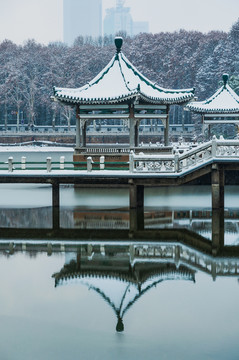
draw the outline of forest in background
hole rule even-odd
[[[0,123],[5,125],[18,122],[33,125],[63,125],[76,123],[73,108],[52,102],[50,98],[53,93],[53,86],[64,87],[80,87],[89,81],[101,71],[111,59],[115,52],[114,38],[110,36],[96,39],[78,37],[72,47],[62,43],[51,43],[47,46],[37,43],[33,40],[29,40],[23,45],[17,45],[7,39],[0,44]],[[203,100],[207,97],[212,95],[222,83],[222,73],[229,73],[229,83],[239,95],[239,18],[229,32],[213,31],[205,34],[197,31],[162,32],[157,34],[143,33],[132,38],[123,33],[124,40],[122,51],[139,70],[152,81],[163,87],[176,89],[195,87],[195,94],[199,100]],[[171,113],[170,122],[175,123],[181,123],[182,106]],[[191,122],[191,116],[187,114],[186,122]]]

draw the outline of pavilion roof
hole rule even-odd
[[[208,113],[209,114],[222,114],[239,113],[239,97],[232,89],[228,84],[228,75],[224,73],[223,77],[224,85],[219,88],[212,96],[207,99],[203,101],[193,101],[186,105],[186,108],[194,112],[204,114]]]
[[[148,263],[138,263],[136,267],[137,269],[137,276],[128,269],[128,268],[125,263],[125,267],[123,270],[122,263],[118,270],[115,266],[109,267],[105,270],[104,266],[99,263],[97,267],[93,266],[92,268],[77,270],[77,262],[73,260],[69,264],[65,264],[61,271],[52,275],[55,279],[55,285],[58,286],[66,282],[70,282],[72,280],[77,281],[75,280],[81,281],[87,279],[88,283],[93,282],[97,279],[111,280],[129,283],[135,286],[139,281],[141,284],[157,280],[188,280],[195,281],[195,272],[188,268],[182,265],[178,269],[175,264],[168,264],[165,267],[165,263],[161,264],[156,262],[152,264]]]
[[[179,89],[181,90],[164,89],[148,79],[137,70],[125,56],[121,51],[122,42],[122,38],[116,38],[115,41],[117,52],[103,70],[91,81],[85,85],[79,88],[66,88],[54,87],[54,98],[57,100],[67,104],[112,104],[136,99],[155,104],[175,104],[184,103],[194,98],[194,89]]]

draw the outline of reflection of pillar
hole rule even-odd
[[[212,243],[213,251],[216,252],[220,247],[224,245],[224,169],[219,167],[217,164],[213,164],[212,167],[211,181],[212,201]]]
[[[219,249],[220,250],[224,245],[224,208],[222,209],[212,209],[212,250],[214,255],[216,255]]]
[[[212,187],[212,209],[215,209],[224,208],[224,172],[223,168],[220,168],[218,164],[213,164],[212,167],[211,181]]]
[[[130,192],[129,197],[130,195],[130,229],[131,231],[142,230],[144,229],[144,186],[142,185],[136,185],[132,183],[130,183],[129,192]]]
[[[57,182],[53,182],[52,187],[52,225],[53,229],[59,229],[60,225],[60,206],[59,187],[59,183]]]

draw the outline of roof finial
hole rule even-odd
[[[121,37],[115,37],[115,44],[117,51],[118,54],[121,50],[121,49],[123,42],[123,38]]]
[[[124,331],[124,326],[122,318],[119,316],[118,317],[118,321],[116,326],[116,330],[117,332],[121,332]]]
[[[229,75],[225,73],[224,73],[222,77],[224,84],[224,88],[225,88],[228,81]]]

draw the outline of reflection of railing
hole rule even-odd
[[[239,259],[222,259],[224,258],[218,259],[212,258],[199,252],[189,248],[181,245],[176,245],[164,244],[162,245],[140,245],[132,246],[131,251],[131,256],[133,261],[146,260],[150,261],[157,260],[173,261],[177,264],[181,264],[189,266],[191,268],[199,270],[212,275],[213,279],[217,276],[239,276]]]
[[[178,243],[157,242],[153,243],[144,242],[138,243],[128,241],[111,243],[104,242],[98,243],[84,242],[80,243],[68,240],[64,241],[57,241],[53,242],[41,241],[34,242],[25,240],[16,242],[8,241],[0,241],[0,253],[7,256],[13,255],[18,252],[25,252],[31,256],[39,252],[47,252],[49,256],[53,253],[71,253],[76,261],[78,254],[82,254],[78,258],[80,262],[78,270],[88,271],[92,276],[102,271],[106,274],[112,274],[116,275],[116,268],[125,274],[128,270],[132,277],[132,269],[140,265],[142,270],[146,264],[164,264],[167,270],[167,263],[177,267],[186,268],[194,272],[199,271],[211,275],[214,280],[217,277],[239,277],[239,257],[237,251],[237,256],[226,257],[215,257],[195,249],[192,244],[188,246]]]

